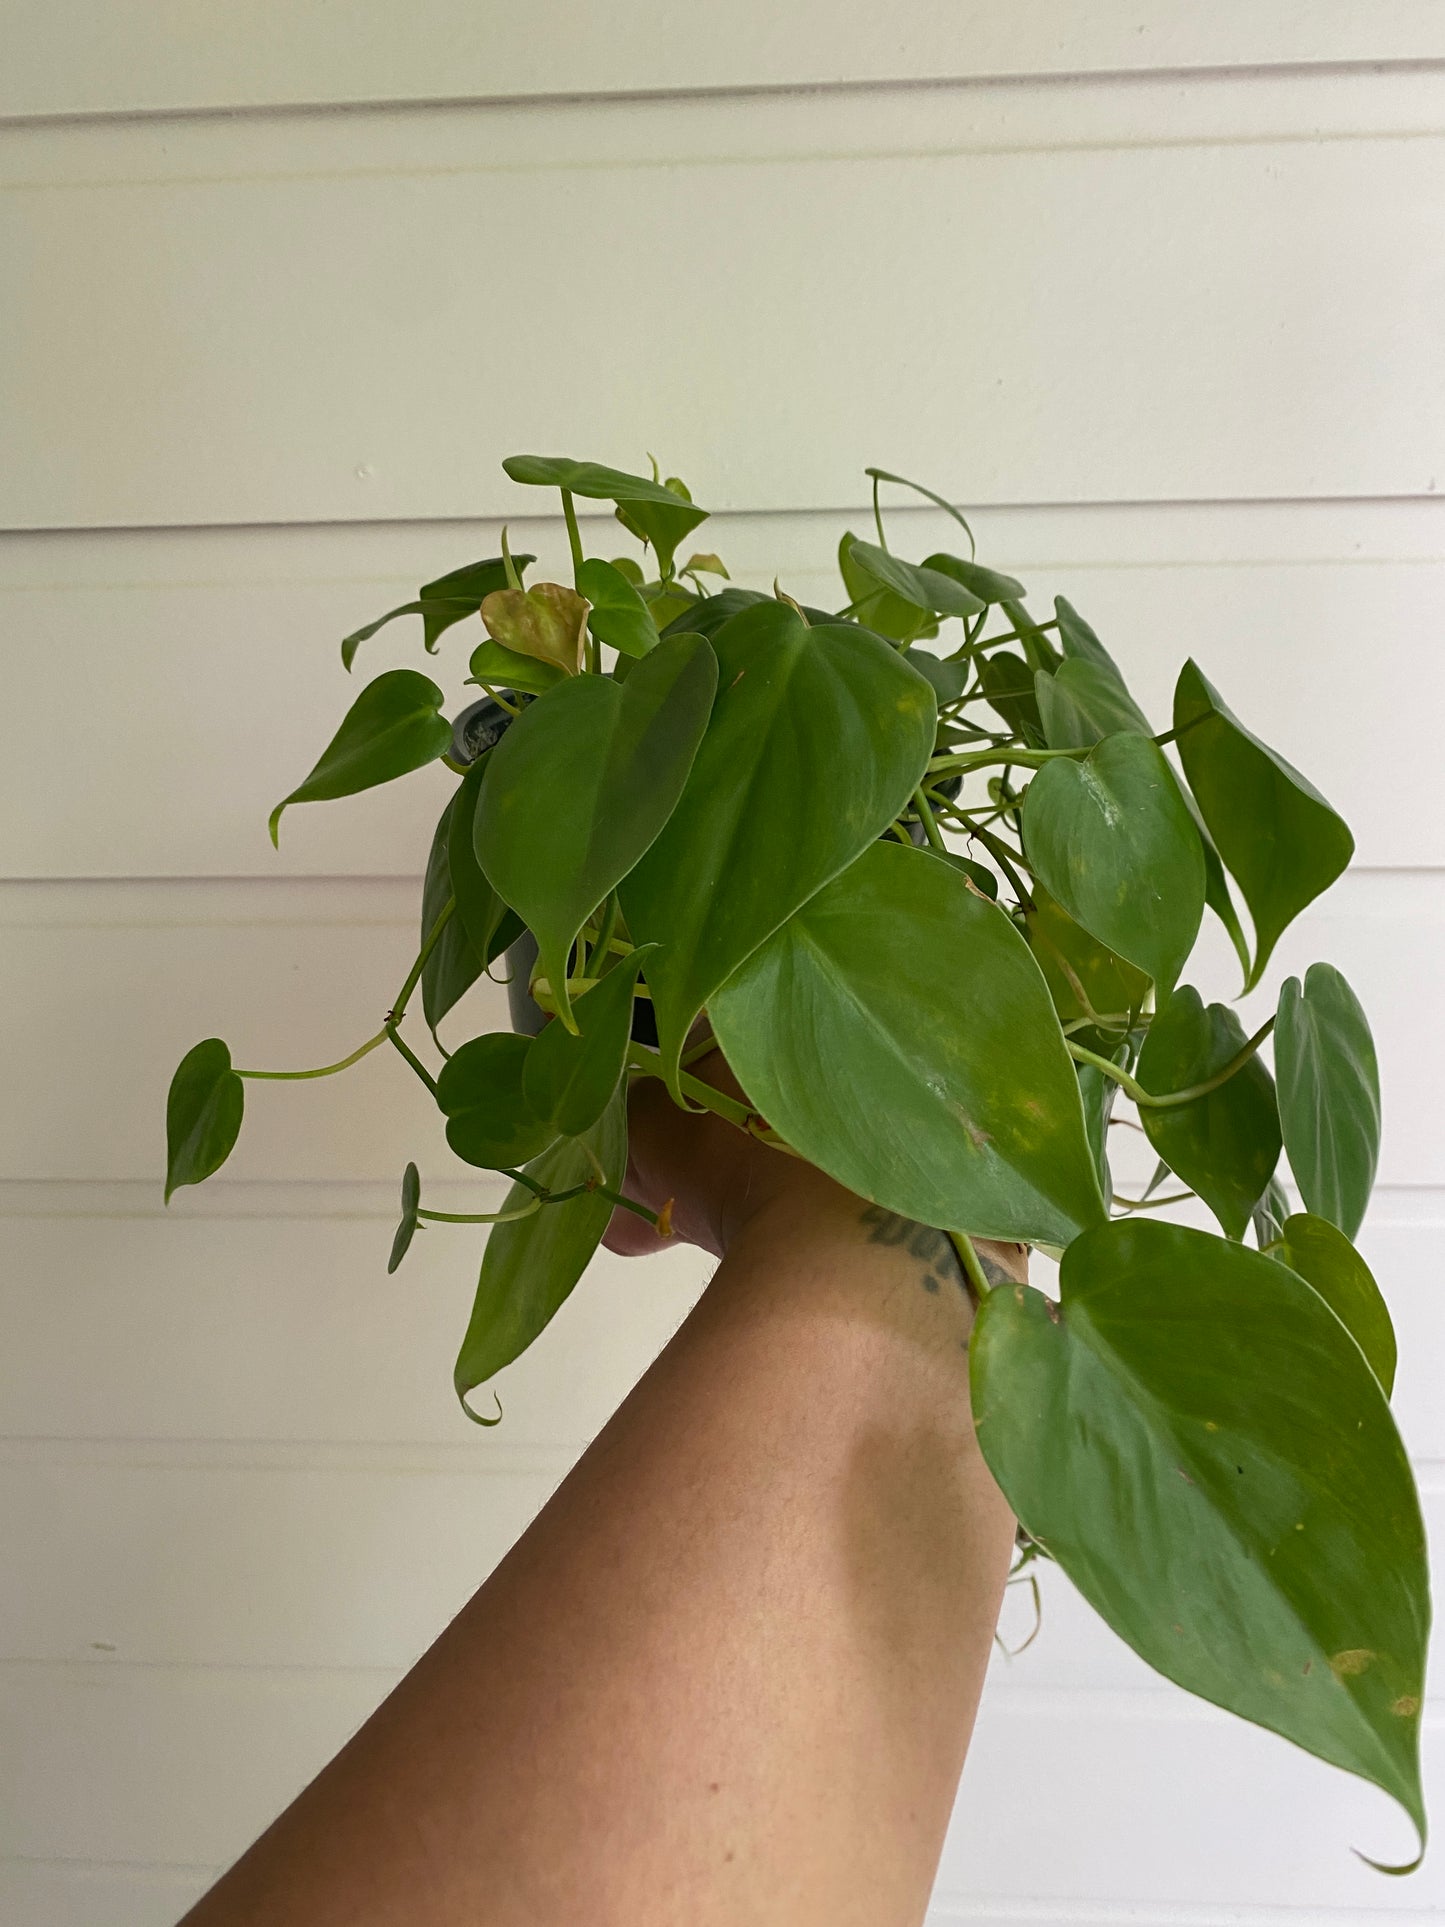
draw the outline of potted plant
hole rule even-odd
[[[889,549],[878,497],[889,473],[872,469],[876,542],[844,535],[838,557],[847,602],[836,614],[730,585],[716,555],[678,552],[705,516],[683,485],[557,457],[507,461],[513,481],[561,490],[574,580],[526,584],[530,556],[503,554],[446,575],[342,644],[345,667],[382,623],[416,612],[428,652],[465,624],[480,699],[453,722],[425,674],[393,668],[363,687],[312,772],[274,811],[358,792],[440,760],[457,774],[426,863],[418,956],[376,1032],[340,1063],[288,1073],[239,1070],[215,1037],[188,1052],[169,1089],[167,1194],[220,1168],[240,1131],[245,1079],[330,1076],[384,1045],[433,1093],[454,1153],[511,1181],[501,1210],[465,1216],[429,1211],[408,1164],[390,1269],[428,1221],[491,1224],[455,1387],[468,1399],[533,1342],[580,1279],[616,1207],[669,1224],[625,1194],[627,1087],[640,1077],[819,1167],[877,1207],[949,1233],[978,1306],[969,1382],[981,1449],[1021,1522],[1021,1562],[1050,1556],[1134,1650],[1174,1682],[1385,1788],[1425,1833],[1417,1753],[1429,1600],[1420,1505],[1389,1405],[1396,1345],[1383,1299],[1353,1244],[1373,1183],[1379,1136],[1379,1080],[1366,1016],[1338,970],[1316,962],[1253,1033],[1183,980],[1206,910],[1223,924],[1252,990],[1287,924],[1342,873],[1354,847],[1347,826],[1314,787],[1238,720],[1192,661],[1180,670],[1169,727],[1156,731],[1091,626],[1062,597],[1038,620],[1019,581],[980,564],[961,514],[957,548],[911,563]],[[515,1029],[462,1041],[434,1073],[402,1032],[416,994],[430,1028],[503,956],[511,960]],[[1020,1240],[1061,1259],[1059,1295],[988,1279],[972,1240]],[[584,555],[575,497],[609,502],[652,566]],[[1129,1108],[1157,1163],[1139,1196],[1113,1190],[1110,1131]],[[720,1044],[746,1098],[701,1081],[692,1066]],[[1191,1196],[1217,1221],[1211,1232],[1151,1217],[1154,1208]],[[1283,1152],[1303,1208],[1290,1212],[1278,1172]]]

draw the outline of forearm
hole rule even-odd
[[[193,1916],[195,1925],[488,1922],[488,1927],[642,1927],[912,1923],[921,1920],[968,1739],[1010,1552],[1013,1523],[974,1446],[967,1397],[968,1300],[944,1239],[903,1229],[822,1180],[747,1224],[694,1312],[506,1561],[356,1739]]]

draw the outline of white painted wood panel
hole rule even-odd
[[[404,618],[363,647],[351,678],[339,666],[339,636],[456,563],[498,550],[500,524],[27,537],[0,539],[0,614],[10,698],[0,722],[0,876],[418,875],[450,780],[436,770],[343,803],[295,809],[284,821],[279,856],[265,833],[269,808],[302,778],[367,677],[399,664],[422,666],[460,707],[477,622],[450,631],[437,658],[423,655],[417,618]],[[1362,865],[1445,866],[1445,811],[1440,810],[1434,719],[1445,705],[1445,654],[1426,642],[1445,620],[1445,499],[1438,503],[1235,508],[984,512],[975,518],[983,556],[1024,576],[1042,613],[1057,592],[1069,595],[1110,643],[1160,727],[1167,725],[1174,674],[1192,653],[1250,723],[1314,778],[1353,824]],[[834,554],[841,530],[867,524],[841,514],[720,518],[704,530],[741,582],[839,606]],[[896,546],[919,557],[962,536],[942,516],[903,511],[888,518]],[[539,553],[539,572],[570,577],[559,527],[527,520],[511,530],[515,546]],[[587,537],[595,552],[618,553],[630,545],[614,524],[592,520]]]
[[[1004,9],[983,0],[907,0],[884,11],[858,0],[816,0],[780,11],[756,0],[682,10],[651,0],[575,7],[562,0],[538,0],[525,10],[439,0],[403,9],[390,0],[301,1],[286,8],[284,32],[267,0],[247,0],[218,14],[199,0],[101,5],[95,0],[10,0],[0,115],[73,114],[386,100],[816,85],[991,75],[1045,74],[1441,58],[1445,48],[1439,10],[1427,0],[1373,0],[1368,8],[1337,0],[1262,8],[1237,0],[1202,10],[1182,0],[1134,0],[1082,15],[1062,2]]]
[[[416,950],[413,884],[9,885],[0,891],[0,978],[25,1021],[0,1035],[0,1083],[11,1099],[0,1116],[0,1177],[25,1180],[162,1178],[164,1098],[174,1066],[194,1041],[220,1034],[241,1066],[288,1069],[334,1062],[375,1031]],[[1343,969],[1371,1014],[1387,1093],[1381,1179],[1392,1184],[1433,1185],[1445,1180],[1445,1039],[1434,1008],[1445,929],[1445,877],[1408,872],[1353,872],[1286,933],[1262,988],[1245,1008],[1262,1020],[1283,977],[1323,958]],[[227,1172],[238,1179],[391,1180],[415,1157],[426,1176],[466,1175],[447,1149],[431,1099],[393,1052],[376,1051],[343,1076],[297,1085],[249,1085],[247,1121]],[[453,1046],[474,1033],[507,1025],[503,990],[484,981],[442,1026]],[[1234,995],[1239,976],[1223,938],[1210,922],[1190,977],[1213,995]],[[261,922],[255,906],[273,887],[282,894]]]
[[[1257,1729],[1165,1694],[1009,1692],[986,1695],[961,1800],[945,1851],[938,1888],[940,1904],[962,1896],[976,1909],[993,1897],[1026,1897],[1062,1908],[1103,1903],[1161,1906],[1294,1908],[1294,1922],[1331,1907],[1384,1914],[1441,1906],[1445,1873],[1433,1860],[1410,1882],[1387,1882],[1352,1859],[1349,1847],[1386,1855],[1408,1852],[1407,1828],[1382,1797]],[[0,1667],[0,1726],[7,1734],[5,1798],[0,1803],[0,1852],[36,1857],[220,1864],[234,1856],[335,1750],[382,1696],[390,1679],[371,1673],[269,1673],[82,1665]],[[1425,1733],[1429,1784],[1440,1786],[1442,1735],[1432,1720]]]
[[[533,118],[532,142],[561,115],[569,132],[530,161],[485,112],[393,116],[391,162],[380,120],[326,117],[323,148],[292,152],[289,123],[256,123],[217,175],[209,122],[116,132],[108,163],[85,141],[85,169],[0,196],[0,248],[14,333],[0,378],[9,457],[0,486],[0,523],[17,527],[417,517],[505,512],[497,461],[512,449],[562,447],[625,463],[650,442],[710,450],[694,474],[700,500],[722,507],[786,507],[857,501],[859,462],[881,458],[909,472],[966,475],[976,502],[1423,494],[1437,484],[1445,420],[1433,248],[1445,210],[1445,120],[1438,90],[1427,126],[1408,136],[1324,140],[1303,82],[1288,137],[1183,140],[1162,93],[1152,126],[1069,147],[1035,115],[974,148],[970,110],[945,94],[845,104],[854,124],[840,138],[828,100],[779,103],[730,108],[724,154],[689,156],[659,121],[645,159],[614,157],[607,144],[619,125],[635,138],[646,110],[557,109]],[[877,291],[919,287],[904,310]]]
[[[212,1878],[210,1870],[36,1861],[0,1861],[0,1917],[21,1927],[157,1927],[171,1927]]]
[[[15,1340],[0,1349],[0,1439],[155,1440],[155,1462],[233,1462],[283,1469],[333,1463],[327,1441],[364,1441],[361,1459],[342,1454],[341,1465],[453,1470],[564,1466],[603,1423],[688,1310],[713,1262],[691,1247],[638,1263],[600,1254],[541,1342],[504,1375],[504,1425],[483,1434],[460,1413],[450,1375],[471,1305],[484,1233],[481,1227],[431,1227],[415,1241],[401,1270],[385,1275],[392,1226],[384,1218],[307,1220],[283,1216],[267,1219],[0,1218],[0,1324]],[[1445,1452],[1444,1419],[1416,1447]],[[296,1441],[294,1449],[267,1455],[258,1441]],[[1428,1319],[1434,1301],[1423,1293],[1406,1295]]]

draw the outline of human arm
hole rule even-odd
[[[190,1916],[191,1927],[393,1927],[485,1922],[490,1927],[779,1927],[899,1927],[922,1920],[969,1736],[1011,1550],[1014,1524],[978,1453],[969,1416],[966,1353],[972,1306],[947,1239],[866,1205],[817,1172],[710,1117],[681,1118],[655,1084],[633,1090],[631,1192],[654,1204],[675,1196],[678,1230],[722,1259],[696,1308],[508,1557],[357,1736]],[[983,1246],[987,1265],[1022,1275],[1017,1248]],[[652,1232],[618,1218],[613,1245],[642,1249]]]

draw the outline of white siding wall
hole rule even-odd
[[[1445,15],[1437,1],[955,3],[490,6],[9,0],[0,68],[0,439],[0,983],[0,1329],[0,1918],[24,1927],[163,1927],[336,1747],[500,1555],[685,1310],[703,1274],[686,1255],[637,1271],[604,1259],[506,1389],[507,1425],[480,1436],[454,1410],[447,1379],[475,1273],[469,1234],[434,1228],[393,1281],[382,1272],[398,1171],[416,1153],[437,1195],[477,1196],[397,1066],[371,1057],[343,1083],[251,1092],[243,1145],[223,1178],[159,1211],[163,1090],[180,1051],[218,1030],[247,1062],[323,1062],[366,1034],[408,962],[436,781],[289,816],[279,859],[263,821],[330,731],[347,694],[336,638],[443,567],[495,549],[497,520],[555,559],[560,533],[499,477],[502,454],[554,448],[634,467],[651,446],[720,512],[709,539],[750,579],[822,596],[836,533],[860,512],[864,461],[913,472],[975,505],[986,558],[1078,600],[1162,717],[1173,668],[1189,651],[1352,818],[1358,867],[1288,942],[1274,977],[1320,954],[1343,966],[1375,1015],[1388,1093],[1382,1188],[1365,1237],[1402,1329],[1400,1406],[1433,1517],[1445,1528],[1440,1235],[1445,1225],[1445,1030],[1439,1019],[1445,915],[1445,650]],[[1371,1792],[1158,1683],[1054,1583],[1042,1639],[993,1678],[934,1904],[940,1922],[1267,1927],[1434,1919],[1445,1869],[1391,1884],[1347,1852],[1404,1853],[1405,1828]],[[367,645],[361,668],[412,659],[398,629]],[[1442,1785],[1441,1713],[1432,1700],[1426,1742]]]

